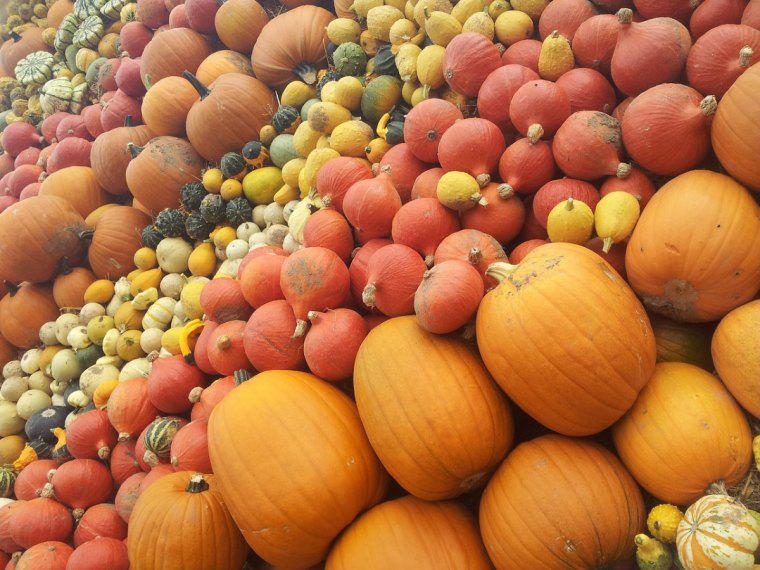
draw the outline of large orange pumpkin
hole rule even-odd
[[[214,475],[181,471],[160,477],[141,493],[130,516],[128,531],[128,552],[131,567],[147,570],[238,570],[247,556],[247,547],[228,510]]]
[[[149,87],[155,84],[163,78],[169,76],[179,76],[185,69],[194,73],[200,64],[211,52],[208,40],[197,32],[189,28],[176,28],[167,30],[155,35],[147,45],[140,58],[140,71],[144,84]]]
[[[457,570],[463,568],[471,570],[486,570],[492,567],[485,550],[473,517],[462,505],[455,501],[429,502],[410,495],[376,505],[351,524],[335,543],[327,559],[325,570],[384,570],[408,567],[412,560],[415,570]]]
[[[58,317],[59,311],[54,299],[52,285],[48,283],[41,284],[26,282],[17,287],[9,283],[6,284],[10,292],[0,300],[0,309],[2,313],[2,320],[0,320],[0,333],[5,339],[18,348],[28,349],[33,347],[39,343],[39,328],[46,322],[54,320]]]
[[[741,405],[755,417],[760,417],[760,299],[745,304],[729,312],[719,323],[712,337],[711,351],[716,371],[728,389]]]
[[[47,195],[58,196],[69,201],[84,219],[97,208],[105,204],[110,200],[110,196],[99,184],[95,171],[90,166],[70,166],[54,172],[46,177],[41,186],[38,195]]]
[[[483,493],[479,513],[481,534],[492,562],[498,569],[537,568],[544,570],[619,568],[629,568],[634,549],[634,536],[643,530],[645,511],[642,495],[635,482],[612,453],[595,442],[552,434],[542,436],[518,445],[501,465]]]
[[[220,6],[215,15],[215,26],[218,37],[226,47],[242,54],[250,54],[263,28],[269,20],[267,13],[256,0],[227,0]]]
[[[141,245],[141,231],[151,222],[151,217],[138,209],[128,206],[118,206],[105,212],[96,224],[88,254],[88,260],[94,274],[99,278],[117,279],[126,275],[135,268],[134,261],[134,253]]]
[[[55,196],[36,196],[21,201],[9,207],[0,214],[0,274],[3,278],[16,283],[24,281],[43,282],[52,279],[58,272],[61,259],[65,257],[71,265],[77,265],[83,260],[86,253],[85,245],[79,234],[86,229],[84,220],[77,210],[65,199]]]
[[[428,500],[452,498],[482,485],[510,448],[513,437],[513,419],[505,399],[476,353],[462,341],[452,336],[438,336],[421,329],[413,315],[386,320],[372,330],[360,346],[354,369],[354,389],[358,410],[370,442],[388,471],[412,495]]]
[[[693,365],[682,363],[658,363],[652,376],[632,408],[612,429],[613,440],[619,456],[640,485],[660,500],[679,505],[687,505],[702,496],[711,484],[721,480],[728,486],[736,485],[746,474],[752,460],[752,437],[750,427],[742,410],[722,383],[709,373]]]
[[[156,135],[167,135],[181,137],[185,135],[185,125],[187,114],[192,106],[198,98],[198,94],[191,84],[181,77],[177,76],[169,76],[162,79],[152,86],[150,90],[144,95],[141,108],[141,113],[146,126]],[[134,143],[139,145],[144,144],[147,140]]]
[[[341,391],[309,373],[293,371],[267,371],[259,374],[237,387],[215,407],[210,417],[208,435],[211,463],[225,501],[249,545],[269,564],[291,568],[305,568],[324,559],[333,540],[358,514],[381,500],[385,492],[388,480],[364,433],[355,404]]]
[[[625,259],[628,282],[649,309],[679,321],[696,322],[717,320],[734,308],[753,298],[760,288],[760,207],[746,189],[728,176],[707,170],[693,170],[675,177],[660,188],[643,211],[627,246]]]
[[[478,346],[487,368],[512,400],[543,425],[566,435],[590,435],[609,427],[628,410],[653,371],[656,358],[655,340],[649,320],[642,306],[624,280],[598,255],[585,247],[566,243],[550,243],[534,249],[516,266],[502,266],[504,273],[502,283],[486,294],[478,310],[476,324]]]
[[[336,16],[320,6],[304,5],[282,13],[266,23],[256,41],[251,54],[252,66],[256,77],[273,88],[281,88],[290,81],[300,79],[310,84],[316,83],[316,70],[323,67],[327,56],[325,49],[327,42],[325,27]]]
[[[720,101],[711,128],[712,146],[720,162],[730,175],[742,183],[760,192],[760,130],[756,128],[760,120],[760,101],[757,96],[760,86],[760,63],[756,63],[739,76]]]

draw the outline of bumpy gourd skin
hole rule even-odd
[[[638,567],[642,570],[667,570],[671,568],[673,563],[673,556],[669,548],[657,539],[649,537],[643,534],[638,534],[634,540],[637,546],[636,559]]]
[[[652,537],[660,541],[668,543],[674,543],[676,538],[676,532],[678,525],[684,516],[680,509],[675,505],[663,503],[655,506],[650,511],[647,520],[647,527]]]

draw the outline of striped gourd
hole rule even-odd
[[[146,451],[143,458],[148,465],[154,466],[160,462],[160,459],[169,459],[171,444],[174,437],[179,430],[186,422],[180,418],[168,417],[159,417],[151,423],[145,431],[144,440],[144,444]]]
[[[105,0],[75,0],[73,8],[73,13],[81,20],[83,20],[89,16],[100,14],[100,10],[105,3]]]
[[[73,38],[79,26],[80,20],[73,12],[69,12],[63,19],[56,33],[54,41],[54,47],[58,53],[63,53],[68,46],[72,44]]]
[[[0,467],[0,498],[8,498],[13,496],[13,492],[16,475],[15,471],[13,469],[6,467]]]
[[[177,300],[170,297],[162,297],[157,300],[148,308],[146,313],[143,318],[142,323],[143,330],[150,328],[158,328],[162,330],[166,330],[170,323],[174,314],[175,307]]]
[[[677,528],[676,545],[679,559],[686,570],[706,568],[753,568],[755,551],[759,546],[758,532],[760,528],[749,510],[737,500],[722,494],[710,494],[702,497],[689,506]]]
[[[72,44],[78,48],[95,48],[105,32],[103,21],[99,15],[92,15],[84,19],[75,33],[72,38]]]
[[[131,0],[107,0],[100,9],[100,14],[107,19],[115,21],[120,19],[120,15],[121,11]]]

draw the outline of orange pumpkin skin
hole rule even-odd
[[[259,3],[254,0],[229,0],[220,6],[215,15],[215,26],[218,37],[227,48],[245,54],[250,54],[263,28],[269,20],[267,13]]]
[[[250,58],[236,51],[228,50],[220,50],[212,53],[205,59],[201,63],[196,73],[197,78],[204,84],[208,85],[215,81],[221,75],[227,73],[238,73],[250,76],[253,75]]]
[[[141,112],[143,119],[147,128],[156,135],[165,135],[181,137],[185,135],[185,128],[186,116],[193,104],[198,98],[197,92],[184,78],[176,76],[170,76],[164,78],[156,83],[151,88],[144,96],[142,101]],[[143,144],[149,141],[149,136],[148,140],[136,141],[135,144]]]
[[[740,404],[755,417],[760,417],[760,299],[745,304],[729,312],[719,323],[712,337],[711,352],[716,371],[727,388]]]
[[[642,306],[623,279],[599,256],[585,247],[566,243],[549,243],[531,251],[501,284],[486,294],[478,310],[476,321],[477,343],[486,366],[510,399],[543,425],[562,434],[578,436],[594,434],[612,425],[632,404],[652,373],[656,358],[655,340],[649,320]]]
[[[703,495],[710,484],[722,479],[730,487],[740,482],[747,472],[752,460],[752,434],[743,411],[722,383],[709,373],[693,365],[682,363],[658,363],[652,376],[632,408],[612,429],[613,440],[618,454],[629,471],[643,488],[662,501],[680,505],[688,505]]]
[[[308,373],[293,371],[267,371],[259,374],[237,387],[215,407],[210,417],[208,434],[211,463],[225,501],[248,543],[261,558],[275,566],[306,568],[324,559],[333,540],[359,513],[380,501],[385,492],[389,480],[365,436],[354,402],[338,389]],[[246,453],[230,453],[235,449],[244,449]]]
[[[188,28],[175,28],[157,34],[148,44],[142,54],[140,62],[140,71],[145,85],[151,87],[166,76],[180,76],[185,69],[194,74],[200,64],[211,52],[208,40],[196,31]]]
[[[130,142],[139,146],[146,144],[155,136],[147,125],[139,125],[137,126],[124,126],[107,131],[98,136],[93,143],[90,156],[91,166],[95,173],[99,184],[109,193],[117,195],[129,195],[129,190],[126,178],[126,170],[131,161],[132,157],[126,145]],[[179,97],[175,91],[175,97]]]
[[[2,316],[0,323],[0,334],[13,345],[22,349],[32,348],[39,343],[39,328],[46,322],[56,319],[60,313],[53,297],[53,287],[50,283],[40,284],[26,282],[17,287],[9,285],[10,292],[0,300],[0,309]]]
[[[712,146],[721,164],[732,177],[755,190],[760,191],[760,163],[757,159],[760,154],[760,131],[747,125],[756,125],[760,118],[760,102],[756,96],[760,88],[760,65],[756,64],[739,76],[720,101],[711,128]]]
[[[479,513],[481,534],[490,557],[497,569],[518,568],[540,568],[544,570],[611,568],[630,568],[634,549],[634,536],[644,528],[645,509],[642,495],[634,480],[612,453],[595,442],[550,433],[518,445],[501,465],[485,489],[481,500]]]
[[[213,568],[217,570],[238,570],[247,556],[247,547],[226,506],[215,477],[209,474],[202,475],[200,487],[192,478],[195,474],[191,471],[182,471],[166,475],[158,479],[141,493],[130,516],[127,539],[129,559],[132,567],[148,570],[203,570]]]
[[[628,282],[649,309],[678,321],[703,322],[719,319],[731,310],[753,298],[760,289],[760,208],[748,191],[728,176],[707,170],[693,170],[680,175],[663,185],[651,199],[638,221],[627,246],[625,259]]]
[[[412,496],[406,496],[376,505],[360,517],[342,534],[333,547],[326,561],[325,570],[386,570],[390,568],[403,568],[413,560],[415,570],[452,570],[463,568],[474,570],[486,570],[492,568],[471,514],[460,504],[454,501],[438,502],[428,502]]]
[[[23,281],[43,282],[54,278],[58,272],[60,260],[65,256],[71,265],[78,265],[84,258],[86,254],[85,244],[79,235],[86,228],[84,220],[77,210],[67,201],[62,198],[53,196],[36,196],[21,201],[4,210],[0,216],[0,245],[2,252],[0,259],[0,276],[17,284]]]
[[[135,268],[134,261],[134,253],[141,245],[140,235],[142,231],[151,221],[150,216],[135,208],[128,206],[120,206],[107,210],[97,222],[88,254],[88,260],[94,274],[99,278],[117,279],[126,275]]]
[[[59,274],[53,282],[52,294],[55,301],[59,308],[80,308],[85,304],[84,297],[84,293],[89,285],[97,279],[94,273],[85,267],[77,267]]]
[[[360,346],[354,369],[354,389],[358,410],[370,441],[387,470],[404,489],[423,500],[439,500],[452,498],[483,485],[487,477],[504,457],[511,446],[513,438],[513,418],[507,402],[476,354],[458,338],[430,334],[418,325],[414,315],[389,319],[375,327]]]

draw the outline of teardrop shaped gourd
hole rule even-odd
[[[476,354],[461,340],[453,336],[434,335],[419,327],[413,315],[389,319],[372,329],[360,348],[354,372],[355,396],[359,413],[370,442],[389,473],[410,493],[425,500],[438,500],[452,498],[483,485],[488,476],[509,450],[513,437],[513,419],[508,404]],[[419,366],[420,355],[424,355],[425,366]]]
[[[541,78],[552,81],[556,81],[561,76],[575,67],[575,62],[569,39],[562,35],[559,30],[555,30],[544,38],[539,56],[538,67]]]
[[[551,210],[547,219],[547,231],[549,239],[553,242],[564,242],[582,245],[590,238],[594,228],[594,213],[588,205],[581,201],[570,198],[559,203]]]
[[[623,241],[630,236],[638,220],[640,212],[639,202],[632,194],[622,191],[614,191],[601,198],[594,211],[594,226],[596,233],[604,241],[603,250],[607,254],[613,244]]]
[[[566,243],[550,243],[534,249],[515,268],[495,265],[489,275],[502,277],[501,284],[486,294],[478,310],[476,325],[478,347],[486,365],[495,379],[515,403],[545,426],[564,435],[586,435],[599,432],[617,421],[633,403],[654,369],[656,350],[652,329],[643,307],[625,281],[597,254],[582,246]],[[531,362],[530,366],[522,365],[527,359]]]

